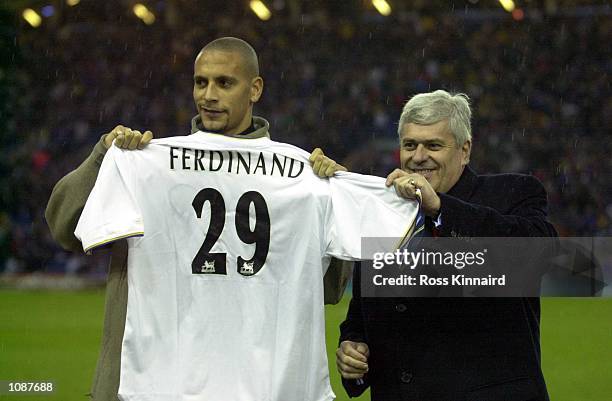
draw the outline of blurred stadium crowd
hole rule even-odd
[[[167,10],[163,20],[151,26],[102,6],[85,8],[39,29],[17,28],[16,47],[8,88],[9,100],[1,146],[0,272],[46,271],[51,272],[104,271],[104,263],[62,251],[53,241],[44,220],[44,209],[54,184],[88,155],[98,138],[119,123],[137,129],[151,129],[157,137],[189,134],[190,119],[195,113],[191,94],[193,60],[200,47],[216,37],[231,35],[246,39],[258,50],[265,85],[263,98],[254,110],[270,121],[273,139],[292,143],[309,151],[318,146],[354,171],[384,176],[398,164],[396,123],[404,102],[413,94],[442,88],[469,94],[474,108],[472,165],[479,173],[520,172],[535,174],[546,186],[550,201],[550,217],[562,236],[610,235],[612,218],[612,137],[612,92],[610,88],[612,21],[611,15],[561,15],[529,14],[518,22],[506,15],[474,15],[463,11],[434,14],[409,14],[391,19],[339,17],[318,9],[295,20],[277,18],[264,23],[244,13],[198,19],[198,11],[185,2],[181,10]]]

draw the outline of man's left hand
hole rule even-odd
[[[335,161],[324,155],[323,151],[319,148],[316,148],[311,154],[309,159],[314,173],[318,176],[322,178],[329,177],[333,176],[337,171],[348,171],[345,167],[335,162]]]
[[[425,214],[430,217],[437,217],[441,205],[440,198],[424,176],[416,173],[409,173],[400,169],[396,169],[389,174],[386,180],[386,185],[389,186],[393,185],[395,188],[398,195],[408,199],[417,199],[416,190],[420,188],[422,199],[422,208]]]

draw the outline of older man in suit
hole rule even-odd
[[[369,298],[361,296],[360,269],[354,269],[353,295],[346,319],[341,325],[340,345],[337,351],[337,366],[343,378],[344,387],[350,396],[358,396],[370,385],[372,401],[498,401],[549,400],[541,368],[539,336],[540,298]],[[422,194],[422,207],[426,217],[426,227],[440,236],[457,237],[538,237],[557,236],[554,228],[546,219],[547,195],[541,183],[533,176],[514,174],[478,175],[468,166],[471,150],[471,112],[467,96],[439,91],[416,95],[406,103],[399,121],[401,171],[397,169],[388,176],[386,185],[394,185],[399,194],[407,198],[414,198],[418,188]],[[320,155],[320,164],[333,163]]]

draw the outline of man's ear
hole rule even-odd
[[[259,76],[252,79],[251,86],[250,99],[251,103],[255,103],[258,101],[262,94],[263,90],[263,79]]]
[[[462,165],[464,166],[468,164],[470,160],[471,150],[471,144],[472,146],[471,140],[467,140],[462,146]]]

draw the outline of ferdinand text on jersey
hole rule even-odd
[[[194,149],[179,147],[169,147],[170,163],[170,169],[216,172],[225,172],[239,174],[254,174],[295,178],[301,175],[304,169],[304,162],[294,159],[290,157],[273,153],[266,155],[262,152],[231,151],[223,150],[224,151]]]

